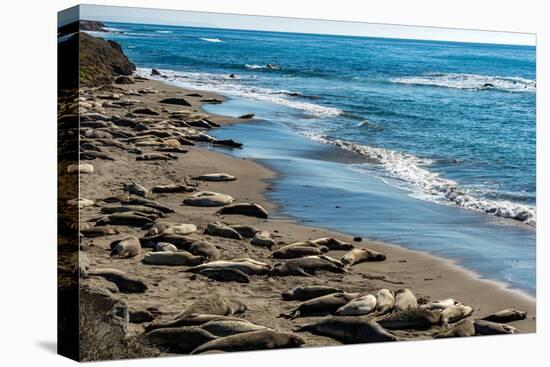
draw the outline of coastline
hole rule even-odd
[[[408,287],[419,297],[426,297],[433,300],[452,297],[475,307],[474,318],[506,308],[515,308],[527,311],[528,315],[526,320],[510,323],[521,332],[534,332],[536,328],[536,300],[518,291],[506,289],[504,285],[493,281],[480,279],[476,274],[460,267],[449,260],[440,258],[429,254],[411,250],[392,244],[365,240],[353,243],[358,247],[367,247],[386,253],[388,260],[378,263],[364,263],[355,266],[349,286],[353,289],[363,282],[370,288],[377,289],[385,287],[393,288]],[[210,151],[204,147],[197,146],[181,157],[186,163],[186,174],[202,171],[225,171],[238,177],[238,181],[226,183],[209,183],[200,188],[226,193],[243,201],[257,202],[269,210],[276,209],[276,204],[268,199],[265,194],[270,188],[269,181],[276,179],[276,173],[258,163],[248,159],[239,159],[220,153]],[[308,239],[329,236],[352,242],[352,236],[299,224],[291,219],[278,219],[260,220],[246,217],[245,222],[279,235],[288,243]],[[203,208],[179,206],[176,214],[187,222],[197,223],[199,228],[209,222],[220,219],[213,216],[211,208]],[[275,326],[288,321],[277,319],[273,308],[283,311],[290,306],[281,301],[277,302],[277,292],[271,292],[273,300],[266,309],[271,309],[271,316],[251,314],[249,320]],[[151,80],[141,83],[140,87],[152,86],[162,94],[189,94],[195,91],[187,90],[158,81]],[[220,125],[238,123],[245,123],[249,120],[241,120],[218,115],[211,115],[211,119]],[[164,311],[168,314],[179,312],[190,300],[186,302],[170,302]],[[314,279],[308,279],[302,283],[341,282],[330,275],[322,275]],[[334,340],[326,338],[311,336],[313,345],[334,344]],[[144,301],[142,297],[129,295],[129,304],[148,304],[155,296]],[[154,103],[159,97],[153,93],[139,98],[145,105]],[[147,187],[148,180],[159,178],[155,176],[149,177],[140,171],[139,180]],[[246,254],[265,258],[265,254],[255,249],[246,249]],[[193,97],[191,110],[202,112],[201,103]],[[225,97],[209,92],[196,91],[205,97],[223,99]],[[169,288],[157,300],[168,300],[170,292],[175,290]],[[159,202],[174,205],[173,200],[166,197],[160,197]],[[207,284],[214,289],[226,288],[236,290],[234,286],[229,287]],[[340,257],[344,252],[334,251],[329,254],[336,258]],[[281,279],[281,290],[289,286],[286,279]],[[199,282],[194,290],[203,293],[203,286]],[[239,216],[231,219],[232,223],[244,220]],[[117,86],[124,89],[134,89],[133,85]],[[274,284],[268,279],[262,279],[261,283]],[[136,272],[132,265],[125,270]],[[108,264],[113,262],[107,258],[102,264]],[[87,198],[88,192],[84,189],[82,195]],[[255,290],[251,293],[245,292],[250,296],[259,292]],[[179,175],[173,170],[170,175]],[[128,262],[135,263],[136,259]]]

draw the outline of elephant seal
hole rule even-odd
[[[148,289],[144,282],[141,279],[135,278],[120,270],[116,269],[94,269],[87,272],[88,276],[96,276],[101,277],[111,282],[116,284],[121,292],[126,293],[140,293],[144,292]]]
[[[342,257],[341,260],[345,265],[350,266],[364,262],[379,261],[384,261],[387,257],[383,254],[369,249],[353,249]]]
[[[506,324],[503,324],[485,320],[474,320],[474,324],[476,335],[490,335],[509,334],[513,334],[517,332],[516,328]]]
[[[254,324],[246,320],[229,320],[219,319],[215,320],[209,321],[201,325],[200,324],[200,328],[207,331],[213,335],[220,337],[224,337],[241,333],[246,332],[262,330],[270,329],[264,326]]]
[[[187,223],[178,224],[159,221],[151,225],[151,226],[145,236],[147,237],[154,236],[161,234],[168,234],[187,235],[196,231],[197,227],[193,224]]]
[[[109,256],[119,258],[129,258],[134,257],[140,254],[141,250],[141,245],[138,239],[134,236],[130,236],[119,240],[115,241],[110,244],[111,252]]]
[[[268,213],[266,209],[259,205],[254,203],[237,203],[235,204],[228,205],[218,210],[217,214],[222,215],[239,215],[250,216],[260,218],[268,218]]]
[[[266,263],[261,262],[254,260],[246,258],[240,258],[242,259],[226,260],[219,260],[210,262],[185,270],[189,272],[198,273],[205,269],[234,269],[238,270],[247,275],[266,275],[272,268]]]
[[[302,258],[290,259],[283,263],[279,263],[274,265],[272,270],[268,273],[268,277],[279,276],[288,276],[292,275],[299,276],[313,276],[318,271],[327,271],[335,273],[344,273],[347,271],[342,268],[327,260],[320,257],[304,257]]]
[[[247,306],[240,300],[223,297],[215,293],[214,295],[204,298],[193,303],[175,318],[177,319],[184,318],[192,314],[215,314],[223,316],[230,316],[236,314],[242,313],[247,310]]]
[[[148,190],[143,186],[138,183],[134,182],[128,182],[123,184],[123,190],[132,194],[144,197],[148,197]]]
[[[271,250],[271,249],[275,244],[275,242],[268,231],[263,231],[256,233],[251,241],[251,244],[257,246],[262,247],[266,247]]]
[[[209,223],[206,228],[205,233],[209,234],[209,235],[240,240],[242,238],[240,234],[234,229],[224,224],[219,222]]]
[[[432,310],[438,310],[442,311],[447,308],[455,305],[459,303],[455,300],[450,298],[448,299],[433,301],[428,303],[420,306],[420,308],[422,308]]]
[[[98,237],[102,236],[115,235],[119,233],[117,230],[111,227],[107,226],[95,226],[97,227],[85,228],[80,230],[80,233],[85,237]]]
[[[95,202],[92,200],[80,197],[81,198],[77,198],[69,200],[67,202],[68,205],[77,207],[80,209],[91,206],[95,205]]]
[[[146,333],[145,337],[149,344],[166,346],[171,350],[180,353],[189,353],[199,346],[207,342],[217,339],[218,338],[202,328],[194,326],[185,326],[183,327],[155,329]]]
[[[160,322],[162,321],[154,321],[148,325],[145,326],[145,331],[149,331],[157,329],[166,328],[175,328],[185,326],[192,326],[201,325],[207,322],[214,320],[226,320],[243,321],[243,319],[235,317],[209,314],[188,314],[187,316],[181,317],[168,321]]]
[[[376,309],[377,303],[377,299],[373,294],[369,294],[364,296],[354,299],[350,301],[345,305],[341,307],[336,310],[335,315],[342,316],[359,316],[366,315],[370,313]]]
[[[139,214],[136,212],[127,212],[123,213],[118,213],[109,215],[99,218],[96,222],[97,226],[108,225],[122,225],[142,227],[155,221],[151,216],[143,214]]]
[[[306,325],[294,330],[298,332],[306,331],[315,334],[329,337],[346,344],[395,341],[399,339],[385,330],[377,323],[370,318],[364,316],[350,317],[336,316],[322,319],[311,324]]]
[[[395,301],[394,294],[390,290],[386,289],[380,289],[376,294],[377,304],[376,311],[378,315],[382,315],[388,313],[393,309]]]
[[[337,266],[337,267],[344,268],[344,264],[340,261],[329,256],[324,254],[322,255],[310,255],[303,258],[321,259],[329,262]]]
[[[473,336],[475,335],[475,329],[474,325],[471,320],[465,319],[453,325],[450,329],[435,334],[433,337],[436,338],[464,337]]]
[[[142,260],[144,264],[155,265],[178,266],[195,266],[200,264],[204,262],[205,258],[201,256],[195,256],[188,252],[183,250],[174,251],[176,252],[170,251],[148,252]]]
[[[160,243],[157,243],[154,249],[154,251],[161,252],[173,252],[178,251],[177,247],[172,244],[163,242],[158,242]]]
[[[67,172],[70,173],[90,174],[94,172],[94,166],[91,164],[72,164],[67,167]]]
[[[463,319],[469,316],[473,313],[474,309],[472,307],[459,303],[448,307],[441,311],[441,322],[444,327],[450,323],[453,323]]]
[[[250,283],[250,277],[246,274],[240,270],[236,269],[226,268],[206,268],[199,271],[198,272],[199,275],[205,276],[210,279],[218,281],[227,282],[234,281],[240,283]]]
[[[394,310],[397,311],[402,311],[417,308],[418,306],[416,297],[410,290],[405,288],[401,288],[396,291],[394,297],[395,297]]]
[[[190,197],[184,199],[183,203],[187,205],[194,206],[209,207],[222,206],[227,205],[232,203],[234,199],[229,195],[214,192],[206,191],[201,191],[196,193]]]
[[[318,246],[314,244],[311,246],[306,245],[302,246],[301,243],[284,246],[280,248],[273,252],[272,257],[280,259],[289,259],[302,257],[316,255],[321,255],[329,251],[328,247],[322,246]]]
[[[296,287],[290,291],[286,291],[282,293],[282,298],[288,301],[292,300],[305,301],[323,296],[334,293],[342,293],[343,291],[338,288],[326,286],[305,286],[303,287]]]
[[[233,176],[226,173],[211,173],[209,174],[205,174],[193,177],[191,178],[194,180],[211,181],[215,182],[228,181],[233,181],[237,178]]]
[[[514,321],[523,320],[526,318],[527,314],[526,312],[513,309],[507,309],[488,315],[481,319],[483,320],[490,321],[500,323],[506,323]]]
[[[154,215],[160,217],[165,217],[164,213],[156,209],[144,206],[130,206],[123,205],[119,206],[107,206],[101,208],[101,212],[108,214],[118,213],[131,212],[135,212],[150,215]]]
[[[138,161],[148,161],[167,160],[177,160],[178,156],[175,155],[170,153],[146,153],[136,157],[137,162]]]
[[[280,314],[280,317],[294,319],[298,317],[323,314],[333,314],[338,309],[354,299],[361,297],[361,293],[348,293],[342,292],[340,293],[334,293],[308,300],[301,303],[293,310],[287,314]]]
[[[109,160],[114,161],[115,159],[110,155],[108,153],[95,151],[81,151],[79,155],[80,160],[93,160],[97,158],[105,160]]]
[[[153,208],[158,210],[164,213],[171,213],[175,212],[174,210],[157,202],[150,200],[142,198],[137,198],[133,197],[126,201],[126,204],[131,205],[141,205]]]
[[[198,354],[210,351],[226,351],[224,352],[273,349],[299,347],[305,343],[303,339],[297,335],[288,333],[282,333],[267,329],[265,330],[252,331],[229,336],[213,340],[205,343],[193,350],[190,354]]]
[[[433,311],[425,309],[411,308],[412,309],[403,310],[394,312],[376,321],[384,328],[392,330],[408,329],[421,330],[426,330],[440,322],[441,318],[441,313],[437,311]]]
[[[230,227],[236,231],[243,237],[248,238],[252,238],[254,237],[256,233],[260,232],[260,230],[252,226],[246,225],[229,225],[229,228]]]
[[[319,246],[324,246],[328,248],[333,251],[344,250],[349,250],[353,249],[353,245],[339,240],[335,238],[327,237],[323,237],[325,238],[321,238],[311,241],[309,241]]]
[[[164,242],[172,244],[179,249],[187,251],[197,256],[204,256],[207,260],[212,261],[219,259],[220,253],[216,247],[210,243],[186,236],[174,234],[163,234],[152,237],[141,238],[140,240],[143,246],[155,247],[158,242]]]
[[[172,184],[170,185],[159,185],[155,186],[150,190],[154,193],[186,193],[195,191],[195,187],[183,184]]]

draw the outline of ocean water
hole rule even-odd
[[[500,280],[534,294],[536,203],[536,102],[535,47],[279,33],[116,23],[107,23],[115,32],[97,34],[120,42],[128,56],[138,67],[138,74],[149,76],[152,67],[166,75],[162,80],[186,87],[219,92],[229,97],[229,103],[207,107],[216,112],[236,115],[250,111],[255,113],[264,123],[219,129],[215,134],[238,133],[237,138],[252,138],[240,154],[269,161],[266,151],[248,148],[270,142],[278,130],[287,141],[300,145],[313,144],[317,147],[337,147],[354,153],[361,158],[346,162],[332,162],[326,154],[308,158],[307,165],[327,166],[327,177],[317,176],[323,185],[314,192],[302,191],[296,200],[297,185],[284,185],[284,177],[291,177],[292,166],[269,162],[283,177],[273,196],[281,202],[307,200],[328,189],[341,189],[348,193],[366,193],[375,182],[380,192],[392,193],[375,197],[377,217],[356,215],[349,223],[366,235],[382,238],[394,232],[398,242],[415,248],[418,236],[431,237],[423,242],[422,249],[458,259],[484,276]],[[286,214],[331,227],[339,221],[333,210],[301,210],[294,204],[282,206]],[[491,252],[486,267],[471,264],[472,255]],[[271,135],[252,134],[271,124],[279,127],[265,132]],[[384,209],[383,196],[395,205]],[[469,245],[459,245],[459,241],[470,241]],[[372,223],[385,230],[374,230]],[[341,183],[334,177],[346,177]],[[421,215],[423,209],[433,214]],[[452,224],[454,230],[445,231]]]

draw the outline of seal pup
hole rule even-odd
[[[386,289],[381,289],[376,293],[377,305],[376,309],[377,315],[381,315],[385,314],[389,312],[393,309],[395,301],[394,294],[390,290]]]
[[[383,261],[387,258],[384,254],[368,249],[353,249],[341,258],[341,262],[345,264],[346,266],[350,266],[364,262],[379,261]]]
[[[440,322],[441,318],[441,313],[437,311],[433,311],[425,309],[413,308],[404,310],[396,311],[376,321],[383,327],[392,330],[408,329],[421,330],[426,330]]]
[[[137,256],[141,253],[141,245],[139,241],[135,236],[129,236],[122,239],[114,241],[110,245],[111,252],[110,255],[111,257],[122,258],[129,258]]]
[[[188,252],[183,250],[176,251],[166,251],[150,252],[146,254],[142,260],[144,264],[155,265],[178,266],[195,266],[200,264],[204,262],[205,258],[202,256],[195,256]]]
[[[138,183],[134,182],[128,182],[123,184],[123,190],[131,194],[134,194],[139,196],[146,197],[148,196],[148,190],[143,186]]]
[[[335,315],[342,316],[359,316],[366,315],[370,313],[376,309],[377,303],[377,299],[373,294],[369,294],[352,300],[345,305],[341,307],[336,310]]]
[[[299,336],[294,334],[277,332],[272,330],[267,329],[265,330],[252,331],[233,335],[213,340],[205,343],[193,350],[190,354],[198,354],[210,351],[223,351],[227,352],[234,351],[243,351],[288,348],[299,347],[306,342]]]
[[[209,223],[206,228],[205,233],[213,236],[217,236],[227,238],[241,240],[242,238],[240,234],[234,229],[224,224],[225,223],[216,222],[214,223]]]
[[[264,218],[262,219],[268,218],[269,212],[261,206],[255,203],[238,203],[234,204],[228,205],[218,210],[217,214],[222,215],[239,215],[250,216],[260,218]]]
[[[339,293],[334,293],[308,300],[301,303],[293,310],[287,314],[281,314],[278,316],[293,319],[304,316],[324,314],[332,314],[338,309],[354,299],[361,297],[361,293],[350,293],[343,292]]]
[[[272,270],[268,273],[268,277],[279,276],[288,276],[292,275],[299,276],[305,276],[309,277],[315,275],[317,271],[327,271],[335,273],[346,273],[346,270],[325,259],[318,257],[305,257],[301,258],[291,259],[283,263],[278,263],[274,265]]]
[[[206,277],[210,279],[218,281],[227,282],[234,281],[240,283],[250,283],[250,277],[245,273],[240,270],[236,269],[226,268],[207,268],[199,271],[198,270],[198,274]]]
[[[145,334],[145,339],[150,343],[154,345],[160,345],[168,347],[171,350],[175,352],[187,354],[199,346],[207,342],[217,339],[218,338],[202,328],[194,326],[183,326],[185,327],[167,328],[162,328],[151,330]]]
[[[282,298],[288,301],[292,300],[305,301],[323,296],[334,293],[342,293],[343,291],[338,288],[327,286],[305,286],[301,287],[297,287],[289,291],[282,292]]]
[[[266,275],[271,269],[270,265],[266,263],[261,262],[246,258],[239,258],[241,259],[227,260],[221,260],[213,261],[200,265],[194,267],[186,270],[188,272],[198,273],[205,269],[234,269],[238,270],[247,275]]]
[[[440,338],[461,337],[475,336],[475,329],[474,325],[470,319],[464,319],[451,327],[450,329],[434,334],[433,338]]]
[[[513,334],[517,332],[516,328],[506,324],[503,324],[485,320],[478,320],[480,319],[474,321],[474,324],[476,335],[490,335],[509,334]]]
[[[410,290],[405,288],[401,288],[395,292],[395,296],[394,311],[403,311],[409,309],[413,309],[418,307],[418,305],[416,297]]]
[[[94,269],[87,272],[88,276],[96,276],[101,277],[117,285],[120,291],[124,293],[143,293],[148,289],[144,282],[141,279],[135,278],[124,272],[120,270],[116,269]]]
[[[301,332],[306,331],[318,335],[329,337],[346,344],[395,341],[399,339],[381,327],[381,326],[370,318],[364,316],[352,317],[335,316],[325,318],[310,324],[303,326],[294,331]]]
[[[482,320],[490,321],[500,323],[506,323],[514,321],[523,320],[527,317],[527,313],[523,311],[519,311],[515,309],[507,309],[488,315],[481,319]]]

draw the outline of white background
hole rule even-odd
[[[0,111],[0,213],[2,220],[0,231],[0,326],[0,363],[4,366],[22,365],[63,366],[73,363],[55,354],[56,326],[56,18],[56,11],[78,4],[72,1],[52,0],[42,1],[6,0],[1,2]],[[420,366],[439,364],[446,366],[522,366],[547,364],[549,343],[548,266],[547,236],[545,215],[548,205],[547,190],[548,126],[548,87],[550,35],[545,1],[493,1],[472,0],[451,1],[405,0],[363,1],[339,0],[330,2],[289,0],[262,1],[258,0],[133,1],[95,1],[95,4],[120,5],[311,18],[527,32],[537,33],[537,70],[538,212],[537,258],[538,262],[538,333],[533,335],[457,339],[441,341],[378,344],[270,352],[260,352],[172,358],[126,362],[108,362],[101,365],[172,366],[177,363],[189,366],[292,366],[395,365]]]

